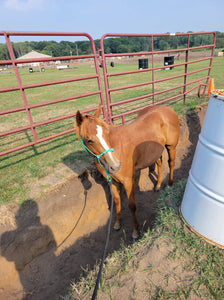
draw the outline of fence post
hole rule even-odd
[[[36,129],[34,126],[34,124],[30,109],[28,103],[27,97],[26,96],[24,88],[23,90],[22,82],[18,68],[18,67],[15,61],[16,59],[15,57],[13,48],[10,39],[6,32],[4,34],[6,42],[9,52],[12,63],[16,76],[16,77],[19,87],[24,104],[28,118],[34,139],[34,141],[37,141],[38,139],[36,131]]]
[[[97,56],[96,49],[94,41],[91,36],[88,35],[88,37],[91,43],[92,49],[94,56],[94,62],[97,75],[98,89],[99,87],[101,101],[103,113],[103,117],[105,118],[107,117],[106,112],[104,100],[103,93],[102,84],[100,76],[99,66]]]
[[[183,100],[185,104],[186,94],[186,87],[187,79],[188,63],[189,55],[190,39],[190,34],[188,34],[188,43],[186,52],[185,57],[185,70],[184,81],[183,96]]]
[[[151,40],[152,56],[152,89],[153,97],[152,95],[153,99],[153,105],[155,101],[155,82],[154,67],[154,44],[153,35],[151,36]]]
[[[213,35],[214,39],[213,37],[213,45],[211,53],[210,66],[209,64],[208,77],[206,83],[205,87],[204,85],[203,95],[204,97],[205,93],[205,92],[209,82],[211,70],[213,60],[215,49],[216,38],[216,34],[214,31]]]

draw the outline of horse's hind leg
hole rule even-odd
[[[162,183],[162,156],[156,161],[158,173],[157,176],[157,183],[154,189],[156,190],[154,191],[159,191]]]
[[[168,154],[168,158],[169,156],[168,162],[170,170],[169,181],[169,185],[170,187],[173,183],[173,173],[175,162],[176,151],[176,147],[166,145],[166,147]]]

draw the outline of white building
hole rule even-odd
[[[52,56],[40,53],[36,51],[32,50],[32,51],[18,58],[17,61],[27,59],[31,60],[30,59],[48,58],[52,57]],[[39,62],[28,62],[30,63],[26,63],[18,64],[18,67],[30,67],[28,66],[33,67],[40,66],[41,63]]]

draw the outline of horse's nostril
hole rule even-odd
[[[120,161],[118,165],[110,165],[109,168],[109,172],[113,174],[115,174],[120,171],[121,165]]]

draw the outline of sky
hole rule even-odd
[[[196,32],[205,31],[219,31],[224,32],[223,12],[224,10],[224,0],[152,0],[113,0],[109,1],[105,0],[100,0],[96,1],[92,0],[0,0],[0,31],[22,31],[67,32],[85,32],[91,35],[94,39],[98,39],[106,33],[152,33],[183,32],[192,31]]]

